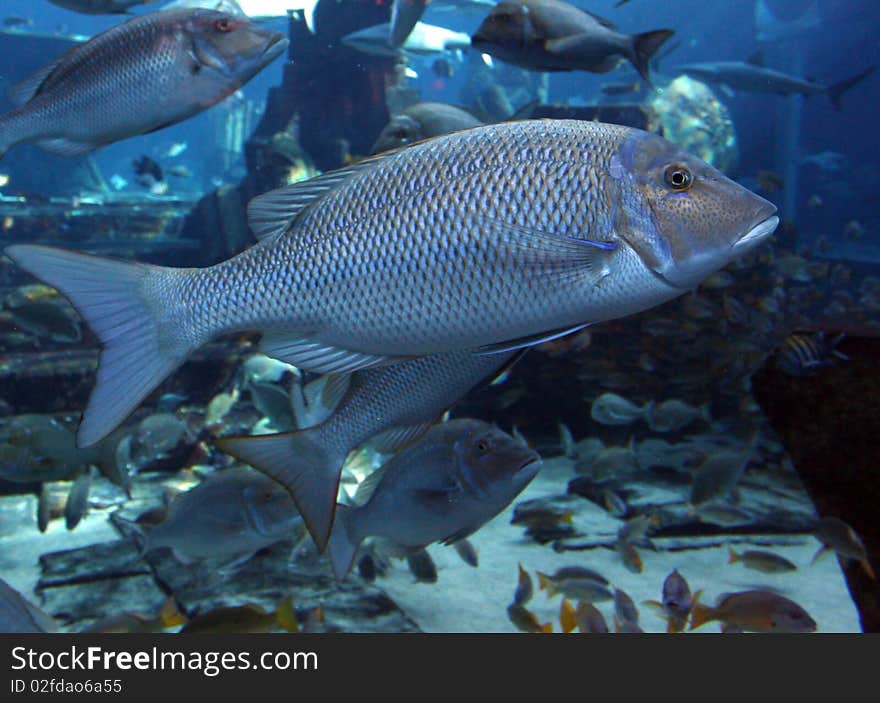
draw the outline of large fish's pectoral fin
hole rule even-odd
[[[262,352],[268,356],[293,365],[299,368],[317,373],[331,374],[350,373],[358,370],[390,361],[394,358],[379,355],[367,354],[339,348],[306,338],[302,338],[284,331],[271,331],[264,334],[260,347]]]
[[[481,355],[498,354],[523,349],[560,338],[581,330],[588,326],[587,323],[568,328],[559,329],[551,331],[481,347],[475,351]]]
[[[530,270],[530,274],[543,273],[559,278],[570,275],[580,278],[586,276],[596,284],[610,272],[609,260],[619,246],[615,242],[586,238],[577,233],[559,233],[482,217],[480,222],[485,238],[495,246],[516,251],[516,255]]]
[[[548,39],[544,41],[544,47],[547,52],[564,61],[577,62],[584,53],[584,51],[590,47],[592,40],[589,34],[575,34],[553,39]]]
[[[71,157],[80,156],[90,152],[96,149],[97,145],[78,142],[63,138],[37,141],[37,145],[44,150],[53,154],[66,157]]]

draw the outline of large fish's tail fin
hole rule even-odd
[[[649,62],[658,49],[674,34],[674,30],[662,29],[632,35],[631,52],[630,59],[639,74],[649,86],[652,86],[649,74]]]
[[[342,581],[346,576],[352,567],[356,553],[362,539],[354,531],[352,525],[352,508],[344,505],[338,505],[336,509],[336,518],[329,539],[329,550],[334,573],[338,581]]]
[[[220,449],[246,463],[277,481],[287,488],[303,518],[306,526],[320,552],[326,548],[333,523],[341,471],[345,456],[341,457],[321,443],[317,429],[310,429],[279,434],[221,438],[215,441]]]
[[[77,436],[78,445],[82,447],[94,444],[111,432],[168,376],[174,371],[201,341],[188,341],[176,323],[169,304],[172,299],[170,285],[181,270],[119,261],[37,245],[13,245],[3,250],[17,265],[57,289],[67,297],[97,335],[103,346],[99,359],[96,384],[83,415]]]
[[[851,77],[830,85],[827,90],[831,102],[835,110],[839,111],[842,110],[842,98],[845,93],[871,75],[876,71],[877,65],[870,67]]]

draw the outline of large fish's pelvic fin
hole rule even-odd
[[[169,375],[178,367],[197,344],[186,343],[174,325],[163,301],[150,299],[143,295],[143,284],[151,277],[175,276],[178,271],[161,267],[119,261],[37,245],[12,245],[4,251],[17,265],[58,290],[66,296],[96,334],[103,346],[99,359],[96,384],[83,415],[77,437],[78,445],[82,447],[94,444],[109,434]]]
[[[331,450],[320,443],[317,433],[314,429],[280,434],[243,437],[229,437],[216,440],[217,447],[244,462],[282,484],[291,494],[308,530],[319,550],[323,552],[327,545],[334,518],[339,483],[344,457],[335,456]]]

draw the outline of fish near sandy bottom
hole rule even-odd
[[[650,85],[648,64],[652,56],[675,31],[667,29],[658,30],[632,35],[617,33],[613,23],[559,0],[505,0],[494,7],[472,37],[471,42],[474,48],[509,63],[528,69],[539,71],[563,71],[582,70],[598,73],[607,73],[617,66],[622,59],[627,58],[643,79]]]
[[[199,346],[228,331],[261,330],[263,352],[310,372],[338,373],[466,348],[492,353],[529,346],[590,324],[639,312],[686,293],[706,277],[764,241],[777,227],[776,207],[657,135],[622,126],[567,120],[529,120],[485,126],[446,135],[260,196],[249,205],[249,222],[261,241],[235,257],[209,268],[177,269],[129,263],[35,245],[12,245],[4,251],[15,263],[64,293],[103,342],[96,383],[77,437],[86,446],[106,435]]]
[[[365,485],[364,492],[375,489],[364,504],[352,506],[339,506],[328,547],[337,579],[343,579],[350,569],[359,544],[368,536],[382,537],[406,551],[417,550],[436,542],[450,544],[467,537],[506,507],[536,475],[541,465],[540,456],[505,433],[482,421],[465,419],[451,421],[435,427],[421,440],[392,458]]]
[[[222,438],[216,442],[221,449],[277,480],[289,490],[319,551],[325,549],[333,522],[342,466],[348,454],[366,441],[380,434],[377,449],[384,453],[393,453],[414,441],[435,423],[440,415],[473,387],[513,362],[517,356],[515,352],[485,355],[464,351],[417,358],[396,364],[361,370],[347,376],[327,376],[317,403],[336,410],[322,424],[301,431],[272,435]]]
[[[177,560],[183,563],[209,562],[218,567],[232,567],[245,561],[259,550],[287,538],[295,538],[300,518],[286,490],[271,479],[257,472],[243,468],[229,468],[210,476],[193,488],[176,496],[169,505],[165,518],[157,525],[138,526],[130,523],[143,554],[165,547],[170,548]]]
[[[801,606],[786,597],[770,591],[754,590],[721,595],[715,608],[695,602],[692,609],[690,631],[710,621],[717,620],[725,624],[737,627],[743,631],[771,633],[785,633],[812,632],[816,630],[817,624]]]
[[[198,9],[160,12],[138,16],[100,34],[47,65],[14,90],[13,97],[18,107],[0,117],[0,155],[19,142],[35,142],[52,153],[73,157],[135,135],[144,134],[187,119],[213,105],[240,88],[284,51],[289,41],[281,34],[260,29],[244,16]]]

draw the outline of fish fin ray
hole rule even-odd
[[[65,157],[74,157],[83,155],[96,149],[97,145],[78,142],[63,138],[42,140],[37,142],[37,146],[46,151],[52,154]]]
[[[255,197],[247,204],[247,221],[259,241],[284,233],[306,208],[339,186],[350,177],[373,166],[384,158],[400,150],[396,149],[323,174],[313,178],[276,189]]]
[[[269,331],[264,334],[260,346],[262,352],[269,356],[309,371],[326,374],[345,374],[386,362],[390,357],[363,353],[342,349],[283,331]]]
[[[587,322],[570,328],[564,328],[499,343],[484,346],[477,349],[475,353],[482,355],[487,355],[496,354],[519,350],[538,345],[544,342],[551,341],[563,337],[581,330],[589,326]]]
[[[160,320],[162,305],[144,296],[142,289],[145,283],[154,277],[164,277],[176,274],[176,270],[143,264],[120,261],[36,245],[12,245],[4,251],[17,265],[59,290],[67,297],[101,341],[103,349],[100,354],[95,387],[88,401],[77,435],[78,446],[83,447],[96,443],[124,421],[139,404],[168,376],[180,365],[195,345],[183,339],[173,321]]]

